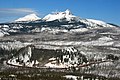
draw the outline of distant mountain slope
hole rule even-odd
[[[99,20],[89,19],[84,19],[74,15],[69,11],[71,10],[67,10],[63,12],[58,12],[46,15],[43,19],[44,20],[48,22],[51,21],[51,22],[54,21],[58,20],[60,22],[68,21],[68,23],[79,23],[79,25],[80,25],[84,24],[87,28],[91,28],[102,27],[113,27],[113,25],[108,24],[105,22]]]
[[[62,12],[55,12],[51,14],[46,15],[44,18],[40,18],[35,14],[31,14],[27,15],[24,17],[18,19],[12,22],[8,23],[1,23],[0,26],[1,26],[0,28],[0,32],[1,36],[2,36],[6,35],[11,34],[9,35],[18,33],[20,34],[23,33],[32,33],[46,31],[50,31],[50,33],[66,32],[70,31],[77,32],[75,31],[80,32],[78,31],[83,32],[91,29],[95,29],[107,27],[111,28],[112,27],[118,27],[118,26],[104,22],[99,20],[89,19],[84,19],[77,16],[73,15],[71,11],[67,9],[66,11]],[[6,26],[8,27],[3,27]]]
[[[40,19],[42,18],[40,18],[35,14],[30,14],[28,15],[27,15],[23,17],[16,20],[15,21],[15,22],[22,21],[34,21]]]

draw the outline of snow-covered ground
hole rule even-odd
[[[77,80],[78,80],[79,76],[69,75],[64,75],[66,76],[62,76],[68,79]]]
[[[9,30],[9,26],[5,25],[1,26],[0,27],[0,37],[2,37],[6,35],[10,35],[9,34],[7,31]]]
[[[78,45],[91,46],[110,46],[115,45],[113,46],[118,46],[118,44],[114,44],[117,42],[113,41],[113,39],[108,37],[102,37],[100,38],[96,39],[98,40],[90,41],[84,41],[86,42],[82,41],[49,41],[45,42],[47,41],[41,42],[36,43],[38,44],[47,45],[60,46],[65,46],[72,45],[73,46]]]
[[[32,44],[27,42],[23,43],[19,41],[14,41],[16,42],[4,42],[0,43],[0,48],[7,50],[19,49],[23,47],[27,47],[25,46],[30,45]]]
[[[32,52],[31,47],[27,47],[26,49],[21,52],[20,53],[22,54],[17,53],[20,55],[16,56],[15,56],[7,61],[8,64],[10,65],[19,66],[32,67],[34,66],[32,65],[37,65],[39,62],[36,60],[30,61],[30,60],[32,56]]]
[[[12,50],[17,49],[18,51],[15,56],[12,56],[12,58],[8,60],[8,64],[19,66],[34,67],[34,65],[36,65],[40,63],[42,63],[43,58],[39,58],[40,55],[36,53],[37,51],[32,53],[32,48],[30,47],[25,47],[31,45],[32,45],[38,50],[46,49],[42,51],[52,50],[49,52],[49,56],[42,54],[43,56],[41,57],[48,56],[44,58],[49,60],[47,61],[45,60],[43,65],[47,68],[63,68],[76,67],[81,65],[90,64],[90,62],[101,61],[101,62],[106,60],[106,56],[107,56],[112,53],[112,58],[119,58],[120,56],[119,52],[120,50],[120,36],[119,38],[120,33],[120,29],[105,22],[97,20],[89,19],[83,19],[73,15],[69,10],[67,10],[63,12],[56,12],[52,14],[49,14],[42,19],[38,17],[34,14],[31,14],[19,19],[15,20],[15,23],[23,22],[26,23],[30,23],[29,25],[14,24],[6,25],[1,25],[0,28],[0,46],[1,50],[8,50],[8,51]],[[94,65],[86,67],[85,68],[87,70],[89,70],[95,66],[97,66],[94,71],[88,72],[91,73],[106,76],[112,75],[115,72],[115,76],[120,76],[119,71],[112,71],[111,69],[119,69],[120,67],[119,62],[120,64],[119,60],[115,62],[107,62]],[[31,27],[30,24],[35,25],[33,24],[37,23],[36,19],[40,23],[39,19],[43,21],[43,23],[47,23],[54,22],[54,20],[56,20],[61,23],[66,21],[69,23],[65,25],[54,26],[44,25],[39,24]],[[65,55],[58,55],[56,58],[56,54],[54,55],[50,55],[50,53],[57,53],[57,50],[64,54]],[[67,77],[65,78],[71,78],[75,80],[77,80],[78,79],[74,76],[70,75],[66,75]],[[34,55],[37,54],[37,59],[31,60],[31,58],[33,58],[33,53],[34,53]],[[104,67],[108,67],[103,71],[102,72],[102,67],[104,70]],[[83,58],[87,60],[87,62],[83,61]],[[60,56],[63,60],[59,59]],[[80,70],[84,70],[84,67]],[[101,71],[100,71],[96,69],[101,69]],[[107,72],[107,69],[109,69],[109,72]],[[8,36],[5,35],[10,35]],[[111,54],[110,57],[111,59]]]

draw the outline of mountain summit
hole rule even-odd
[[[43,20],[48,21],[50,21],[59,20],[59,21],[63,19],[66,19],[66,21],[69,21],[77,17],[71,14],[73,13],[69,12],[71,11],[67,9],[66,11],[62,12],[55,12],[51,14],[46,15],[43,19]]]
[[[47,21],[45,22],[53,21],[58,20],[56,21],[62,22],[67,21],[65,22],[76,24],[77,26],[77,27],[82,25],[82,27],[89,28],[93,28],[106,27],[114,27],[114,26],[107,23],[99,20],[89,19],[79,17],[72,14],[70,10],[66,9],[68,10],[61,12],[55,12],[51,14],[46,15],[42,20]]]
[[[40,19],[36,14],[31,14],[27,15],[23,17],[16,20],[15,19],[16,22],[23,21],[34,21]]]

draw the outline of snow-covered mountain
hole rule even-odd
[[[46,21],[50,21],[59,20],[60,21],[64,19],[67,21],[70,21],[76,19],[74,18],[78,18],[75,16],[71,14],[73,13],[69,12],[71,11],[67,9],[65,12],[54,12],[56,13],[46,15],[46,16],[42,19]]]
[[[27,15],[23,17],[16,20],[15,21],[15,22],[24,21],[33,21],[41,19],[42,18],[40,18],[35,14],[31,14]]]
[[[119,77],[120,73],[116,70],[120,70],[120,64],[119,66],[120,60],[120,29],[117,25],[107,23],[99,20],[89,19],[85,19],[74,15],[69,11],[71,10],[67,10],[63,12],[56,12],[48,15],[41,19],[36,16],[35,14],[31,14],[19,19],[14,21],[15,22],[0,24],[0,55],[0,62],[5,61],[9,64],[7,65],[18,66],[30,67],[45,68],[66,68],[72,70],[78,69],[80,73],[81,72],[90,73],[101,75],[101,73],[103,73],[108,76],[114,74]],[[8,35],[10,36],[5,36]]]
[[[71,11],[67,9],[66,11],[62,12],[57,12],[50,14],[46,15],[43,19],[43,20],[48,21],[53,21],[57,20],[61,22],[66,21],[68,21],[68,23],[78,23],[79,25],[77,26],[85,25],[83,26],[89,28],[93,28],[106,27],[115,27],[112,25],[108,24],[105,22],[99,20],[89,19],[80,18],[80,17],[73,15]]]
[[[28,33],[33,32],[31,33],[39,32],[48,31],[48,32],[56,34],[56,33],[65,32],[70,32],[68,31],[77,32],[83,32],[87,31],[91,29],[110,27],[118,27],[118,26],[110,24],[107,23],[99,20],[89,19],[80,18],[80,17],[73,15],[71,11],[67,9],[66,11],[60,12],[55,12],[47,15],[43,18],[39,18],[36,14],[30,14],[18,19],[13,22],[0,24],[1,28],[0,26],[0,35],[3,36],[7,34],[7,35],[13,33],[11,34],[15,33],[13,34],[20,33]],[[6,27],[3,26],[8,26]]]

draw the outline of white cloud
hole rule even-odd
[[[29,8],[0,8],[0,24],[2,22],[6,22],[15,20],[28,14],[32,14],[33,13],[38,15],[39,17],[39,15],[36,10]]]
[[[38,14],[37,11],[34,10],[30,8],[0,8],[0,14],[5,14],[3,13],[8,14],[18,14],[16,15],[23,14],[28,14],[33,13]]]

